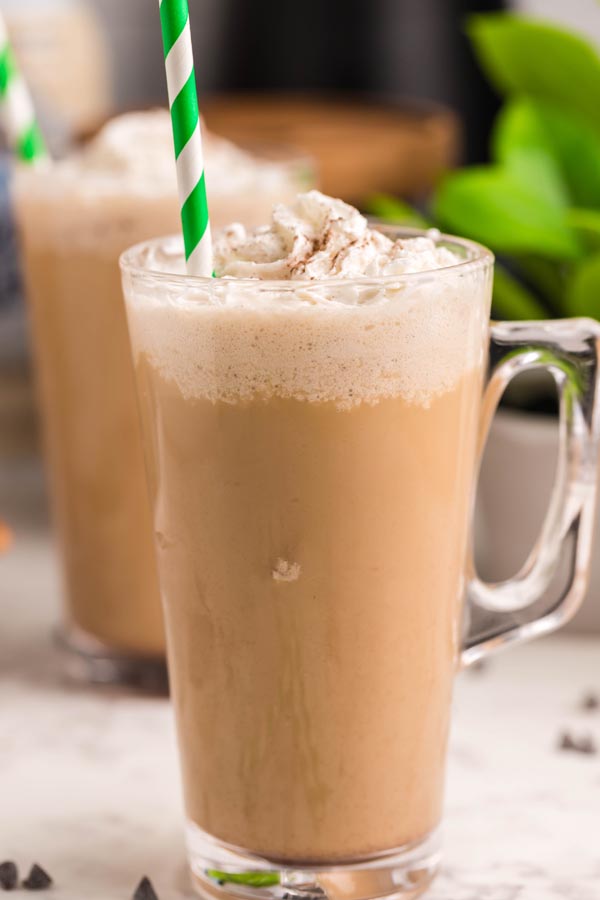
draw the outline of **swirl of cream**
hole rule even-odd
[[[141,179],[159,179],[167,181],[176,189],[176,175],[169,115],[165,110],[157,109],[152,111],[130,113],[119,116],[107,123],[82,151],[81,163],[84,167],[116,175],[124,175]]]
[[[149,190],[155,189],[157,183],[176,193],[176,174],[170,113],[163,108],[120,115],[107,123],[83,150],[78,160],[79,166],[91,171],[147,185]],[[203,128],[204,153],[209,194],[235,194],[245,190],[276,189],[290,177],[287,170],[277,163],[260,160],[229,141]]]
[[[299,195],[291,206],[276,205],[273,211],[271,224],[249,231],[239,224],[234,224],[223,230],[216,238],[214,249],[215,272],[220,277],[251,278],[287,280],[314,280],[331,277],[356,278],[419,272],[455,264],[459,261],[451,251],[437,245],[428,237],[393,240],[369,227],[366,218],[348,204],[314,190]]]

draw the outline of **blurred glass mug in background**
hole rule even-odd
[[[60,635],[67,669],[75,677],[101,682],[124,682],[152,688],[165,684],[164,639],[139,423],[118,264],[119,254],[131,243],[180,225],[170,119],[166,110],[128,115],[113,121],[82,152],[44,170],[20,170],[15,181],[16,215],[21,241],[55,521],[60,541],[66,593],[66,623]],[[232,217],[267,217],[273,202],[295,195],[307,174],[304,160],[300,170],[294,157],[263,165],[228,145],[218,143],[217,158],[207,156],[207,179],[219,176],[219,153],[223,152],[232,175],[232,190],[223,189],[222,213],[218,191],[210,195],[216,228]],[[238,182],[232,160],[238,160]]]
[[[446,746],[455,671],[504,644],[553,630],[574,612],[581,599],[587,574],[597,471],[599,325],[586,320],[488,325],[493,263],[492,253],[472,242],[442,238],[460,261],[446,268],[350,281],[341,277],[304,282],[185,277],[179,240],[153,241],[124,253],[121,263],[149,468],[159,569],[167,626],[170,677],[176,713],[187,816],[190,864],[200,890],[212,897],[336,896],[349,900],[420,895],[437,871]],[[553,373],[561,398],[561,465],[543,534],[524,571],[505,585],[486,585],[464,571],[481,434],[486,432],[503,388],[519,371],[541,367]],[[550,588],[565,558],[569,573],[559,595],[551,599]],[[464,593],[469,624],[460,636]],[[487,370],[489,378],[482,405],[479,398]]]

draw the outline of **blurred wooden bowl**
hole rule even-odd
[[[367,97],[349,100],[317,96],[270,94],[255,95],[225,94],[205,98],[202,102],[202,111],[209,129],[241,145],[284,144],[307,153],[317,162],[320,187],[324,192],[358,204],[374,192],[387,192],[414,199],[428,193],[442,172],[456,164],[460,145],[460,130],[457,118],[450,110],[432,104],[406,102],[398,103]]]

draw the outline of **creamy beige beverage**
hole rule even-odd
[[[99,651],[94,642],[113,651],[138,656],[161,656],[165,649],[137,407],[118,266],[118,255],[129,245],[156,234],[180,229],[170,117],[166,111],[127,115],[108,124],[81,153],[53,166],[51,170],[19,173],[16,189],[17,212],[22,240],[51,485],[63,559],[71,640],[82,650]],[[228,220],[269,208],[277,195],[284,199],[296,190],[288,171],[256,160],[213,135],[207,142],[207,178],[215,183],[215,202],[210,206],[218,223],[220,194],[224,199],[220,214]]]
[[[165,242],[130,251],[124,260],[124,283],[150,469],[156,538],[191,845],[206,840],[295,865],[359,859],[423,840],[439,823],[452,684],[460,641],[459,622],[491,283],[489,265],[462,264],[456,253],[428,238],[395,240],[369,229],[363,217],[344,204],[313,192],[275,210],[272,225],[249,233],[239,225],[226,230],[215,245],[216,280],[187,279],[149,273],[182,271],[178,244]]]
[[[153,122],[139,117],[110,124],[81,154],[53,166],[52,171],[20,172],[16,184],[16,210],[21,238],[51,493],[63,564],[68,626],[76,643],[88,639],[117,652],[146,656],[162,655],[164,639],[138,415],[117,260],[120,253],[131,242],[180,225],[170,166],[151,140],[140,141],[140,135],[151,137]]]

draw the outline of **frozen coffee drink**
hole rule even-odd
[[[119,254],[130,244],[180,227],[170,119],[166,110],[124,116],[109,123],[82,151],[46,169],[17,173],[15,197],[27,286],[51,490],[64,571],[67,617],[63,638],[71,671],[98,680],[153,681],[163,671],[164,639],[138,415],[118,265]],[[251,222],[259,210],[271,207],[274,198],[285,199],[298,191],[290,168],[263,163],[214,136],[207,147],[207,181],[215,178],[214,213],[218,226],[219,196],[224,196],[223,217]]]
[[[128,251],[121,260],[149,468],[159,569],[166,619],[171,682],[176,710],[192,866],[208,893],[240,877],[283,881],[297,867],[320,870],[358,860],[403,859],[417,889],[429,871],[429,849],[440,820],[452,684],[459,652],[459,620],[475,467],[476,439],[487,344],[492,258],[483,248],[464,242],[374,230],[356,210],[314,190],[274,209],[271,224],[252,230],[234,224],[215,238],[213,279],[185,277],[179,239],[155,241]],[[380,876],[366,866],[363,896],[372,896]],[[388,865],[378,893],[392,892]]]

